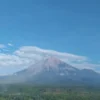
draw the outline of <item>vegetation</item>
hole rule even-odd
[[[41,86],[24,85],[1,85],[0,88],[0,100],[100,100],[100,88],[98,87],[83,87],[78,86],[70,87],[72,86],[68,87],[61,87],[47,86],[43,86],[39,87]]]

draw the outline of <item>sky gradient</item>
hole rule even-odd
[[[54,50],[60,52],[64,52],[74,54],[80,56],[84,56],[89,59],[84,63],[88,62],[89,63],[99,65],[94,67],[95,70],[99,71],[100,67],[99,68],[100,58],[100,0],[48,0],[3,0],[1,1],[0,2],[0,53],[0,59],[2,59],[2,54],[9,55],[14,55],[14,51],[15,52],[24,46],[34,46],[47,50]],[[4,67],[0,66],[1,67],[1,72],[8,73],[13,72],[13,68],[12,67],[12,71],[8,71],[9,67]],[[20,65],[16,68],[19,69]]]

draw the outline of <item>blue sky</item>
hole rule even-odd
[[[36,46],[40,48],[47,49],[49,49],[61,52],[65,52],[82,56],[85,56],[91,59],[91,63],[96,63],[96,64],[100,62],[100,11],[100,1],[98,0],[15,0],[1,0],[0,3],[0,44],[6,45],[6,47],[9,51],[4,50],[3,51],[1,47],[1,53],[8,54],[12,55],[11,54],[20,48],[24,46]],[[9,43],[13,44],[13,46],[7,46],[8,42]],[[94,68],[99,70],[99,66],[98,68]]]

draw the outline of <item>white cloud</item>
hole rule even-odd
[[[6,47],[4,44],[0,44],[0,49],[2,49]]]
[[[100,64],[95,64],[89,63],[88,59],[89,61],[89,58],[88,57],[82,56],[77,55],[68,53],[59,52],[52,50],[47,50],[32,46],[24,46],[20,48],[11,54],[8,54],[0,53],[0,67],[9,69],[13,67],[16,68],[14,67],[21,69],[25,68],[36,62],[45,58],[49,56],[54,56],[74,66],[80,69],[85,68],[94,69],[98,67],[99,69],[100,65]]]
[[[1,50],[7,52],[9,51],[7,48],[5,49],[5,48]]]
[[[83,62],[85,63],[72,63],[72,65],[80,69],[91,69],[96,70],[96,68],[100,68],[100,64],[94,64],[87,62]]]
[[[8,42],[8,46],[13,46],[13,44],[9,43]]]
[[[56,56],[56,57],[61,59],[65,61],[69,61],[67,62],[71,61],[75,61],[79,62],[83,61],[82,62],[87,60],[88,58],[84,56],[80,56],[68,53],[56,52],[58,51],[51,50],[39,49],[41,48],[30,46],[23,46],[25,47],[21,47],[19,50],[15,51],[15,54],[21,57],[23,57],[28,58],[26,57],[34,59],[33,58],[41,59],[45,57],[52,56]]]

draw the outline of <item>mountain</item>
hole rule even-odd
[[[61,85],[74,85],[83,84],[96,85],[100,83],[100,74],[95,72],[95,71],[88,69],[86,69],[80,70],[64,62],[57,58],[53,57],[49,57],[49,58],[44,59],[28,67],[28,68],[21,71],[17,72],[12,75],[7,76],[5,77],[1,77],[0,79],[2,83],[25,83],[40,84],[41,86],[41,84],[58,85],[56,84]]]
[[[50,57],[46,59],[45,59],[30,66],[26,69],[16,73],[16,75],[23,75],[24,74],[25,75],[32,76],[42,73],[40,72],[44,73],[42,72],[46,73],[50,73],[55,74],[62,76],[70,74],[76,74],[74,72],[79,70],[75,68],[68,64],[67,64],[64,62],[54,57]]]

